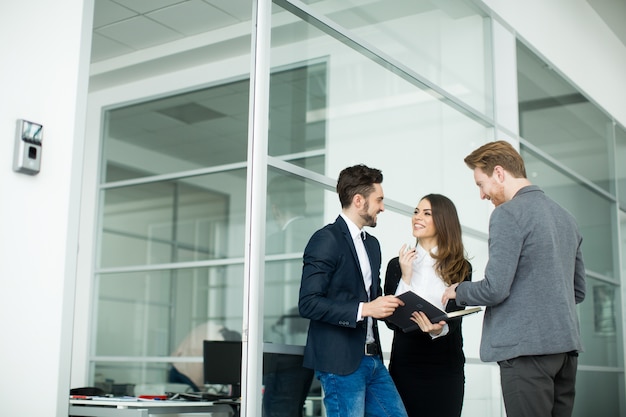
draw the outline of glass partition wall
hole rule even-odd
[[[518,42],[517,49],[520,134],[523,138],[521,150],[526,163],[529,179],[543,188],[547,194],[571,212],[578,221],[583,240],[582,247],[587,273],[587,292],[585,301],[578,306],[584,350],[579,357],[579,367],[575,416],[584,416],[599,412],[603,415],[624,415],[623,292],[621,283],[625,276],[619,265],[624,253],[623,234],[624,207],[620,207],[618,196],[620,188],[624,186],[623,169],[618,161],[623,148],[623,129],[616,125],[609,117],[526,46]]]
[[[269,95],[269,114],[264,172],[262,271],[245,270],[250,157],[250,49],[254,15],[253,1],[230,1],[228,14],[240,16],[237,22],[225,19],[210,30],[188,37],[177,52],[171,43],[162,66],[143,67],[145,81],[135,79],[142,65],[128,64],[126,79],[117,86],[104,74],[92,77],[92,88],[107,94],[100,121],[102,134],[89,377],[93,383],[118,392],[132,390],[134,394],[192,390],[220,391],[228,387],[203,384],[202,340],[242,340],[263,346],[263,375],[248,375],[244,360],[243,378],[261,381],[262,403],[244,407],[245,415],[272,415],[273,396],[286,379],[309,395],[302,405],[306,416],[324,415],[319,384],[307,374],[294,375],[306,338],[307,322],[299,317],[297,307],[303,249],[312,232],[337,217],[341,208],[333,187],[340,169],[360,162],[383,170],[386,209],[372,233],[380,240],[384,266],[411,237],[410,216],[421,196],[433,192],[445,194],[457,204],[464,232],[464,242],[474,269],[474,280],[481,279],[487,257],[487,233],[491,205],[480,200],[471,173],[462,162],[466,154],[495,136],[490,19],[468,0],[442,2],[402,0],[389,7],[389,1],[275,0],[271,9],[271,49],[256,52],[270,58]],[[620,248],[624,248],[624,202],[620,210],[615,195],[624,188],[624,170],[610,155],[626,150],[625,132],[561,78],[538,77],[542,61],[518,43],[519,140],[531,180],[575,214],[584,236],[589,295],[579,309],[587,351],[581,358],[580,387],[607,387],[607,410],[616,410],[623,385]],[[466,390],[463,415],[504,416],[496,365],[481,363],[478,354],[483,313],[464,320],[466,366]],[[262,319],[246,322],[246,283],[262,283],[262,294],[250,294],[261,303]],[[388,358],[392,333],[381,326],[383,350]],[[595,400],[583,393],[577,403],[578,416]],[[194,76],[180,77],[186,65],[195,71]],[[124,99],[110,99],[123,86]],[[261,341],[247,339],[250,333],[263,335]],[[589,156],[601,169],[592,172]],[[197,42],[194,55],[188,45]],[[157,70],[160,83],[152,82]]]

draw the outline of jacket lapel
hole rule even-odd
[[[365,287],[363,273],[360,266],[360,262],[357,254],[355,244],[353,239],[350,233],[348,226],[345,221],[341,216],[338,216],[337,221],[336,221],[340,226],[348,247],[349,247],[358,270],[361,283],[361,287],[364,291],[367,297],[368,290]],[[368,258],[370,258],[369,254],[369,250],[366,243],[367,239],[364,242],[366,251],[368,254]],[[371,268],[371,260],[369,260],[370,266]]]

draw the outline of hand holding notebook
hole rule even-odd
[[[448,321],[459,318],[463,316],[481,311],[481,307],[472,307],[462,310],[447,313],[429,302],[412,291],[408,291],[397,296],[406,304],[397,308],[391,316],[386,319],[400,328],[406,333],[420,328],[411,318],[412,313],[416,311],[423,311],[433,324],[442,321]]]

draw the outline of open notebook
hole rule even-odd
[[[417,324],[411,320],[411,316],[414,311],[423,311],[433,324],[442,321],[448,321],[481,311],[481,307],[472,307],[452,312],[447,313],[412,291],[408,291],[398,296],[405,304],[396,309],[392,316],[388,317],[386,320],[401,328],[405,332],[409,332],[420,328]]]

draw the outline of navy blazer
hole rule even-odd
[[[358,367],[364,355],[367,320],[356,322],[359,302],[368,302],[368,297],[354,244],[347,225],[342,217],[338,216],[335,222],[326,226],[314,233],[304,251],[302,278],[299,297],[299,312],[302,317],[310,319],[307,341],[304,353],[303,366],[320,371],[344,375],[354,372]],[[372,300],[382,294],[380,279],[381,256],[380,245],[377,239],[366,233],[364,244],[370,261],[372,280],[370,296]],[[380,342],[377,326],[377,320],[373,320],[375,339],[381,353]]]

